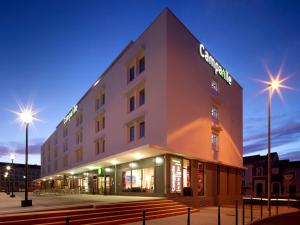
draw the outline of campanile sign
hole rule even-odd
[[[200,55],[214,70],[216,75],[218,75],[221,77],[230,85],[232,84],[232,78],[228,71],[224,68],[215,60],[213,56],[211,56],[202,43],[201,45],[200,43],[199,47],[199,51]]]

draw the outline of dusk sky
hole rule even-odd
[[[25,129],[15,121],[16,117],[10,110],[18,111],[18,102],[25,104],[33,102],[36,110],[40,111],[37,116],[41,121],[36,123],[29,129],[30,153],[29,163],[40,164],[40,144],[54,131],[56,126],[72,107],[98,78],[130,40],[135,40],[159,14],[165,7],[169,7],[185,25],[223,65],[244,88],[244,154],[266,154],[267,142],[267,94],[258,94],[265,86],[255,79],[269,80],[266,65],[275,75],[282,65],[282,76],[291,76],[285,83],[296,90],[283,90],[283,102],[277,95],[272,98],[272,151],[277,151],[282,159],[300,160],[300,69],[299,65],[300,55],[300,1],[294,1],[146,1],[95,1],[87,0],[75,1],[53,0],[31,1],[0,0],[0,7],[0,161],[8,161],[9,152],[17,152],[17,162],[24,163]]]

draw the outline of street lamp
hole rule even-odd
[[[24,207],[32,206],[32,200],[28,200],[28,130],[29,124],[33,122],[35,113],[32,112],[31,109],[23,109],[19,114],[18,112],[19,118],[25,126],[26,130],[26,139],[25,158],[25,200],[22,200],[21,202],[21,206]]]
[[[11,168],[12,172],[11,170],[12,182],[11,180],[12,184],[12,194],[9,196],[13,198],[14,196],[15,198],[14,191],[15,176],[14,169],[14,162],[13,162],[16,157],[16,155],[14,154],[10,154],[10,158],[12,163],[11,164]]]
[[[10,172],[11,167],[8,165],[7,167],[6,165],[6,170],[7,170],[5,174],[8,178],[7,182],[8,180],[8,188],[7,195],[10,195],[10,182],[11,176],[9,172]]]
[[[268,85],[267,86],[263,91],[268,91],[268,161],[267,159],[268,165],[268,205],[269,217],[271,214],[271,101],[273,93],[276,92],[282,99],[282,95],[280,89],[281,88],[287,88],[291,89],[289,87],[284,85],[283,82],[289,78],[289,77],[284,78],[280,80],[280,76],[282,72],[282,68],[280,68],[278,73],[277,73],[276,77],[273,77],[273,76],[269,70],[267,71],[270,79],[269,81],[260,81],[262,82]]]

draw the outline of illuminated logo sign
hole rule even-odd
[[[74,116],[78,109],[78,107],[76,104],[69,113],[65,116],[64,120],[64,124],[65,124],[70,121],[73,116]]]
[[[222,67],[213,57],[213,56],[210,55],[206,49],[203,44],[200,44],[199,49],[200,54],[202,58],[204,58],[207,63],[214,69],[216,76],[217,74],[220,76],[230,85],[232,84],[232,78],[227,70]]]

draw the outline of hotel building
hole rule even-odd
[[[233,201],[241,196],[241,173],[243,169],[242,146],[242,87],[175,16],[169,9],[165,9],[143,33],[135,41],[131,41],[87,92],[75,105],[57,127],[53,134],[46,140],[41,149],[42,179],[47,188],[69,190],[81,193],[123,195],[159,196],[190,198],[210,204]]]

